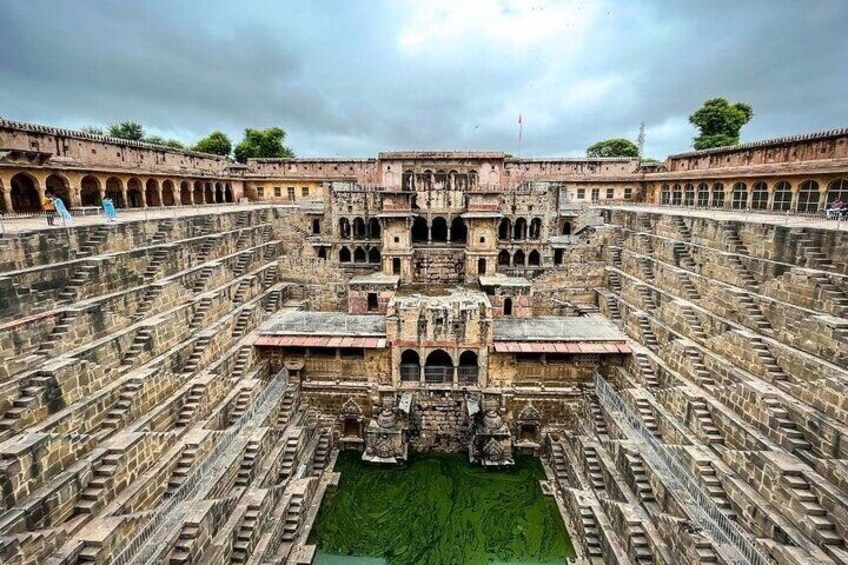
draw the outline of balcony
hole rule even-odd
[[[431,366],[424,366],[424,379],[426,383],[449,383],[453,382],[454,369],[453,367]]]
[[[474,366],[461,366],[457,368],[458,378],[458,382],[461,384],[476,384],[478,381],[478,367]]]
[[[406,382],[415,382],[420,381],[421,377],[421,367],[418,365],[414,365],[410,364],[408,365],[400,365],[400,377],[401,381]]]

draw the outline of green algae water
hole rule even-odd
[[[540,462],[532,457],[518,457],[513,469],[492,471],[472,466],[463,454],[414,454],[408,466],[384,468],[363,465],[358,452],[341,453],[335,468],[342,473],[339,488],[326,494],[309,542],[319,545],[315,565],[356,565],[537,564],[560,563],[575,553],[553,498],[542,494],[538,481],[545,478]]]

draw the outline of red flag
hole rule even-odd
[[[518,118],[519,132],[518,141],[521,142],[522,134],[522,116],[520,112]]]

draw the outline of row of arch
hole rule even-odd
[[[794,189],[791,183],[785,180],[774,183],[771,189],[765,181],[757,181],[749,185],[742,181],[731,184],[728,190],[722,182],[715,182],[711,186],[704,182],[698,184],[688,183],[663,184],[661,190],[661,204],[722,208],[804,212],[813,213],[827,208],[837,200],[848,202],[848,179],[840,178],[829,182],[823,195],[819,182],[809,179],[800,182]]]
[[[460,353],[456,365],[451,355],[443,349],[437,349],[430,352],[422,366],[419,353],[413,349],[406,349],[401,353],[400,366],[400,375],[402,381],[451,382],[457,379],[465,383],[476,382],[478,373],[478,354],[471,350],[466,350]]]
[[[411,239],[413,243],[438,242],[465,243],[467,239],[467,228],[463,219],[458,216],[454,217],[449,223],[446,218],[439,216],[432,218],[429,222],[424,216],[419,216],[415,218],[411,227]]]
[[[432,190],[434,187],[449,190],[470,190],[476,188],[479,182],[479,173],[475,170],[471,170],[465,173],[461,173],[455,170],[446,171],[441,169],[435,171],[428,169],[420,173],[410,170],[405,170],[402,175],[402,186],[404,190],[414,191],[415,190]]]
[[[513,221],[508,218],[502,219],[499,225],[498,232],[498,238],[501,240],[540,240],[542,233],[542,220],[539,218],[532,218],[529,222],[524,218],[519,217]]]
[[[362,247],[355,247],[352,252],[348,247],[344,246],[339,249],[339,263],[366,263],[379,264],[381,261],[381,254],[378,248],[372,247],[367,251]]]
[[[508,250],[501,250],[498,255],[498,266],[541,266],[541,253],[537,250],[532,250],[527,254],[522,250],[516,250],[511,256]]]
[[[381,235],[381,227],[378,218],[372,218],[366,222],[365,218],[359,217],[355,217],[352,222],[349,218],[339,218],[339,237],[343,239],[379,239]]]
[[[125,184],[119,177],[111,176],[104,180],[94,175],[86,175],[81,179],[79,189],[72,190],[69,180],[62,175],[54,173],[48,176],[42,186],[36,177],[26,172],[20,172],[12,177],[9,188],[0,199],[0,213],[29,213],[42,211],[42,197],[49,193],[60,198],[69,209],[80,206],[101,206],[103,198],[110,198],[117,208],[136,208],[234,202],[234,194],[230,182],[193,181],[181,181],[178,186],[172,179],[165,179],[161,183],[155,178],[149,178],[144,182],[136,177],[129,178]]]

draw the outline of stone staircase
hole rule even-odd
[[[109,226],[99,226],[93,230],[93,231],[76,254],[77,258],[86,258],[96,255],[101,246],[108,238]]]
[[[234,268],[234,273],[236,277],[244,275],[247,270],[249,265],[252,260],[254,255],[253,251],[241,252],[237,257],[236,264]]]
[[[651,434],[657,437],[660,437],[659,429],[657,423],[657,421],[650,403],[647,399],[641,398],[635,398],[635,407],[636,411],[639,415],[642,422]]]
[[[595,431],[598,436],[606,436],[608,433],[607,423],[604,417],[604,413],[596,396],[592,395],[588,403],[588,409],[595,428]]]
[[[239,350],[234,366],[233,371],[231,376],[234,378],[239,378],[243,377],[250,363],[253,346],[251,345],[243,345]]]
[[[0,420],[0,431],[15,430],[30,416],[33,409],[41,404],[45,401],[45,397],[52,381],[52,377],[48,375],[38,373],[27,379],[20,393],[12,402],[12,406],[7,409]]]
[[[641,284],[637,284],[635,287],[637,293],[644,308],[649,311],[654,311],[657,307],[657,303],[651,290],[648,286]]]
[[[709,409],[707,403],[704,399],[699,398],[690,400],[691,411],[692,417],[697,421],[697,426],[703,433],[702,440],[709,445],[724,445],[724,440],[720,431],[715,424]]]
[[[173,426],[179,429],[183,429],[191,425],[198,408],[206,391],[206,384],[194,384],[191,388],[187,395],[184,403],[181,408],[176,421]]]
[[[172,496],[180,486],[185,479],[193,464],[198,452],[198,447],[195,445],[188,445],[182,451],[178,460],[177,464],[173,470],[168,480],[167,487],[164,495],[167,499]]]
[[[288,505],[285,517],[285,523],[282,536],[282,541],[286,543],[292,542],[295,538],[299,527],[301,511],[304,498],[302,494],[298,493],[294,493],[291,498]]]
[[[642,460],[639,456],[627,452],[626,457],[634,482],[634,493],[642,503],[652,503],[656,500]]]
[[[683,240],[688,241],[692,241],[692,234],[690,228],[686,224],[682,217],[678,216],[672,216],[672,222],[675,228],[680,235]]]
[[[690,336],[701,343],[707,339],[707,335],[702,326],[700,320],[692,307],[684,304],[680,309],[687,326],[688,326]]]
[[[766,378],[769,382],[784,381],[788,379],[788,375],[783,370],[774,356],[770,352],[766,343],[759,337],[752,335],[748,335],[748,341],[753,352],[759,360],[761,365],[765,368]]]
[[[748,251],[741,239],[735,226],[734,225],[724,223],[721,227],[724,239],[727,244],[729,251],[744,255],[749,255]]]
[[[132,378],[122,385],[118,400],[107,413],[100,425],[100,429],[113,431],[121,428],[124,424],[131,410],[133,401],[143,385],[142,379],[137,378]]]
[[[607,278],[610,289],[617,294],[620,294],[622,291],[621,279],[619,274],[617,272],[609,271],[607,274]]]
[[[659,342],[651,327],[650,322],[647,316],[637,316],[636,320],[641,332],[644,345],[653,352],[656,352],[659,348]]]
[[[755,329],[762,330],[771,328],[771,326],[767,319],[763,314],[759,307],[748,294],[740,294],[738,297],[738,303],[741,309]]]
[[[108,452],[94,464],[92,471],[92,478],[80,494],[80,498],[74,506],[75,514],[94,514],[101,505],[105,504],[105,492],[113,482],[113,478],[120,465],[122,454],[114,452]]]
[[[153,280],[155,278],[168,256],[168,250],[158,249],[154,251],[150,262],[141,276],[146,280]]]
[[[197,369],[203,354],[206,348],[211,341],[211,336],[199,336],[196,341],[191,355],[188,359],[183,367],[182,374],[191,374]]]
[[[196,262],[199,264],[205,262],[209,257],[215,245],[215,239],[207,239],[201,244],[196,257]]]
[[[144,318],[148,312],[152,309],[153,302],[161,293],[164,287],[157,285],[153,285],[146,289],[144,294],[141,299],[138,308],[131,318],[132,321],[138,321]]]
[[[180,531],[179,537],[175,542],[169,560],[169,565],[175,565],[193,562],[191,559],[192,546],[197,539],[200,531],[200,525],[195,523],[187,522]]]
[[[608,298],[607,301],[607,310],[609,317],[613,320],[621,320],[622,318],[621,313],[619,309],[618,302],[615,298]]]
[[[614,247],[610,247],[610,253],[612,265],[618,268],[622,268],[622,251],[620,247],[612,246]]]
[[[766,397],[761,400],[771,418],[770,426],[776,426],[779,430],[786,438],[791,447],[790,451],[800,450],[809,451],[812,447],[810,443],[805,439],[803,434],[790,414],[780,403],[778,399],[770,397]]]
[[[256,462],[259,456],[260,446],[259,442],[255,441],[249,441],[240,465],[238,473],[235,480],[235,486],[240,487],[246,487],[249,483],[252,477]]]
[[[233,327],[232,336],[235,339],[239,339],[245,335],[253,312],[253,307],[245,307],[240,312]]]
[[[312,476],[317,477],[321,475],[328,461],[331,447],[331,440],[329,432],[326,430],[321,430],[312,460]]]
[[[143,327],[138,330],[135,336],[132,343],[128,349],[121,362],[121,366],[131,366],[135,364],[137,359],[148,346],[153,338],[153,329],[149,327]]]
[[[597,451],[594,446],[587,446],[583,448],[583,452],[585,463],[585,468],[586,474],[592,487],[597,492],[606,490],[603,474],[598,457]]]
[[[638,256],[635,260],[643,276],[643,279],[649,282],[654,282],[654,274],[652,264],[647,258],[642,256]]]
[[[215,270],[213,266],[205,266],[200,270],[192,288],[194,293],[199,293],[203,291],[206,287],[207,283],[212,276]]]
[[[836,526],[829,516],[826,508],[822,506],[819,498],[812,489],[811,485],[799,470],[786,470],[781,478],[784,488],[793,501],[797,503],[804,516],[804,521],[811,525],[814,530],[819,542],[828,546],[845,546],[847,541],[836,531]]]
[[[592,509],[588,507],[580,507],[580,516],[583,533],[583,539],[588,556],[593,559],[602,559],[604,554],[600,536],[600,529],[594,513]]]
[[[563,485],[568,484],[569,480],[568,479],[566,457],[563,447],[559,442],[551,441],[551,463],[553,472],[558,481]]]
[[[233,407],[228,416],[227,423],[228,426],[233,425],[246,412],[250,405],[252,398],[252,392],[249,388],[240,390],[235,399]]]
[[[233,303],[237,305],[244,302],[254,277],[250,277],[241,280],[238,285],[234,294],[233,299]]]
[[[230,562],[238,564],[246,563],[253,548],[254,533],[256,529],[260,513],[260,506],[256,505],[249,505],[245,513],[236,535]]]
[[[151,239],[151,245],[159,245],[165,243],[175,226],[175,219],[165,219],[160,222],[156,232],[154,234]]]
[[[739,255],[729,253],[723,255],[727,263],[734,271],[741,282],[741,286],[749,290],[755,291],[759,288],[759,284],[748,268],[742,261]]]
[[[799,250],[806,260],[806,267],[813,269],[832,271],[835,267],[823,250],[820,244],[809,234],[802,232],[793,235]]]
[[[737,516],[733,509],[727,494],[718,477],[713,466],[708,462],[698,462],[696,466],[696,470],[695,474],[700,478],[704,488],[712,501],[730,520],[735,520]]]
[[[636,352],[633,357],[645,387],[650,390],[655,391],[662,387],[656,374],[653,370],[647,355],[643,352]]]
[[[673,245],[673,254],[678,265],[691,270],[696,268],[696,264],[686,244],[681,242],[675,242]]]
[[[707,387],[714,387],[716,383],[706,366],[702,354],[699,349],[693,346],[685,346],[684,353],[692,368],[693,375],[696,381],[700,386]]]
[[[77,301],[83,288],[90,279],[94,271],[98,268],[92,265],[82,265],[75,270],[73,274],[69,279],[66,286],[59,294],[58,298],[60,303],[68,304]]]
[[[701,297],[690,276],[684,272],[679,272],[677,278],[685,296],[689,300],[696,301],[700,300]]]
[[[39,346],[38,353],[45,354],[53,353],[58,345],[63,342],[74,322],[79,316],[81,312],[73,311],[66,311],[60,314],[60,318],[49,334]]]
[[[644,565],[655,563],[650,545],[644,527],[641,523],[632,523],[627,526],[630,550],[629,552],[635,563]]]
[[[292,475],[294,468],[299,441],[297,437],[288,437],[283,450],[283,456],[280,469],[278,475],[278,484],[281,484]]]
[[[270,292],[267,296],[265,300],[264,309],[265,314],[270,315],[278,310],[283,300],[283,291],[279,290],[275,290]]]
[[[281,405],[276,422],[276,426],[279,430],[287,425],[291,417],[295,403],[297,390],[296,386],[289,386],[284,393],[284,395],[281,401]]]
[[[189,329],[193,331],[201,327],[212,305],[213,299],[210,297],[202,297],[200,300],[189,324]]]
[[[820,300],[827,304],[831,304],[831,311],[834,316],[843,317],[848,317],[848,294],[837,287],[825,274],[818,273],[810,277],[818,289]]]

